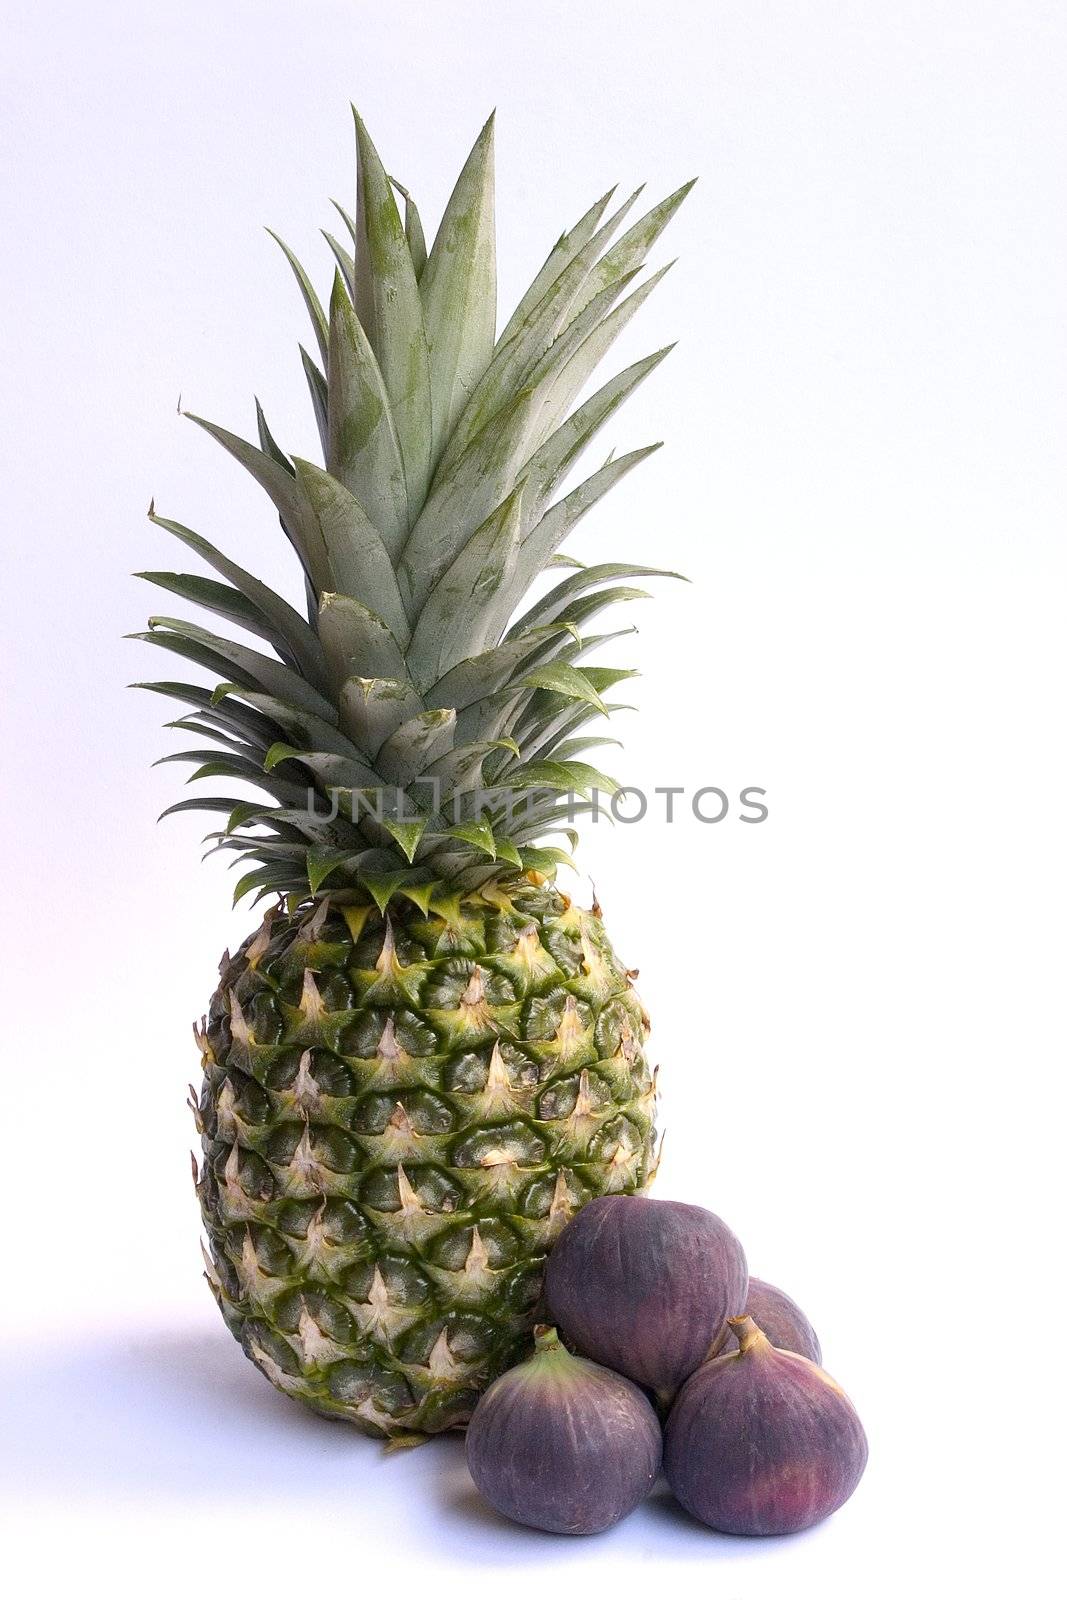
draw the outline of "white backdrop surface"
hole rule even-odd
[[[631,1593],[651,1582],[727,1600],[1047,1591],[1060,1388],[1064,845],[1065,12],[1053,3],[829,3],[292,3],[7,4],[0,100],[3,251],[3,653],[4,1307],[0,1338],[2,1562],[16,1594],[363,1593]],[[389,164],[434,219],[485,113],[498,105],[499,248],[506,310],[557,235],[609,182],[647,179],[651,195],[701,175],[657,257],[681,261],[625,337],[624,360],[678,337],[680,346],[609,430],[619,449],[663,438],[664,448],[582,527],[577,554],[673,564],[693,578],[642,607],[631,658],[643,670],[614,771],[635,784],[767,788],[769,820],[591,828],[580,856],[653,1017],[668,1134],[659,1192],[712,1206],[742,1235],[753,1268],[801,1300],[871,1433],[871,1467],[856,1497],[833,1521],[794,1541],[732,1542],[690,1524],[661,1495],[603,1539],[560,1542],[505,1526],[473,1500],[456,1440],[395,1457],[275,1396],[225,1333],[200,1277],[183,1087],[197,1066],[188,1023],[205,1008],[220,950],[248,927],[218,863],[197,867],[198,819],[152,823],[182,778],[148,762],[167,748],[158,701],[123,688],[161,663],[122,639],[158,602],[127,573],[173,562],[167,538],[143,519],[149,498],[291,591],[293,576],[275,520],[237,468],[176,414],[177,401],[247,433],[257,392],[286,448],[315,453],[296,352],[303,314],[268,223],[328,282],[329,199],[354,188],[349,99],[356,99]]]

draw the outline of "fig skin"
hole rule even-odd
[[[554,1533],[585,1535],[605,1531],[631,1512],[651,1492],[661,1465],[663,1433],[647,1396],[624,1377],[568,1352],[553,1328],[538,1327],[534,1355],[496,1379],[479,1399],[467,1429],[466,1450],[470,1473],[481,1495],[506,1517],[521,1524]]]
[[[821,1345],[815,1330],[799,1306],[785,1292],[762,1280],[750,1277],[744,1315],[751,1317],[775,1348],[801,1355],[818,1365],[822,1364]],[[739,1347],[736,1335],[731,1328],[719,1354],[729,1353]]]
[[[703,1207],[636,1196],[613,1195],[596,1198],[584,1206],[562,1231],[547,1260],[545,1295],[551,1318],[574,1349],[653,1391],[664,1404],[702,1361],[722,1348],[728,1319],[743,1312],[749,1283],[744,1249],[725,1223]]]
[[[822,1369],[804,1357],[775,1348],[748,1316],[732,1320],[740,1348],[707,1362],[682,1386],[666,1425],[664,1465],[668,1481],[677,1499],[691,1514],[718,1532],[743,1535],[776,1535],[800,1531],[828,1517],[851,1496],[867,1462],[868,1442],[856,1411],[842,1390]]]

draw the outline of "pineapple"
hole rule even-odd
[[[499,338],[496,329],[492,119],[474,143],[429,251],[415,201],[386,171],[358,115],[356,213],[339,208],[351,245],[326,235],[337,263],[327,308],[282,240],[312,322],[317,352],[301,351],[326,467],[283,453],[258,406],[258,446],[194,417],[263,486],[304,569],[307,617],[185,525],[148,513],[219,576],[150,572],[140,575],[265,643],[261,650],[177,617],[153,616],[141,638],[207,670],[207,686],[171,680],[140,685],[183,703],[175,727],[212,744],[167,757],[196,763],[194,777],[250,783],[263,799],[213,794],[168,808],[209,810],[223,819],[209,840],[245,867],[234,896],[271,902],[260,927],[221,966],[219,987],[197,1029],[204,1080],[191,1102],[203,1152],[192,1164],[207,1237],[206,1276],[228,1326],[257,1367],[284,1393],[375,1435],[403,1442],[464,1424],[485,1384],[527,1351],[546,1253],[565,1220],[594,1195],[645,1190],[656,1169],[655,1082],[643,1054],[649,1021],[605,933],[599,906],[581,910],[553,882],[576,839],[571,823],[615,786],[584,759],[624,669],[580,663],[608,637],[589,628],[600,611],[644,593],[629,582],[655,570],[614,562],[588,566],[556,553],[576,522],[656,445],[611,458],[567,493],[559,486],[602,425],[667,352],[637,361],[576,405],[590,375],[663,273],[633,282],[689,184],[619,231],[636,195],[612,213],[609,192],[557,241]]]

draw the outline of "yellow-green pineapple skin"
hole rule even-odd
[[[224,962],[201,1042],[204,1076],[196,1117],[204,1151],[196,1182],[210,1248],[208,1276],[227,1323],[246,1353],[279,1389],[324,1414],[348,1419],[369,1434],[403,1439],[461,1426],[486,1383],[525,1353],[535,1317],[545,1253],[572,1212],[595,1195],[646,1188],[655,1166],[655,1084],[643,1051],[649,1022],[595,910],[581,910],[550,884],[524,879],[421,909],[397,900],[387,908],[312,900],[295,914],[269,913],[259,932]]]

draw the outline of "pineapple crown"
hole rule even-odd
[[[165,681],[138,684],[192,708],[169,725],[213,744],[162,758],[196,763],[192,780],[241,780],[265,794],[265,801],[204,794],[170,806],[162,815],[198,808],[226,816],[207,841],[246,864],[233,898],[319,894],[387,903],[400,894],[426,909],[434,895],[481,889],[524,871],[551,875],[569,853],[545,838],[577,839],[570,823],[618,786],[579,757],[608,741],[581,731],[616,708],[603,697],[631,671],[580,662],[617,633],[593,633],[588,626],[605,608],[646,595],[626,579],[678,575],[624,563],[585,565],[558,552],[569,532],[609,489],[659,445],[613,457],[567,493],[556,493],[586,446],[670,347],[632,364],[575,407],[587,380],[668,267],[633,285],[651,248],[692,185],[686,184],[616,235],[641,190],[610,214],[611,190],[562,235],[497,337],[492,117],[462,169],[429,251],[414,199],[389,175],[356,112],[357,198],[354,216],[338,205],[352,248],[325,234],[337,263],[327,311],[298,260],[278,235],[310,316],[319,358],[300,347],[326,468],[281,451],[257,401],[258,447],[201,417],[192,417],[248,470],[270,498],[304,571],[308,617],[192,530],[149,509],[150,520],[173,535],[225,580],[159,570],[137,574],[266,642],[269,654],[180,618],[156,615],[137,637],[207,670],[214,686]],[[567,574],[515,616],[535,579],[558,566]]]

